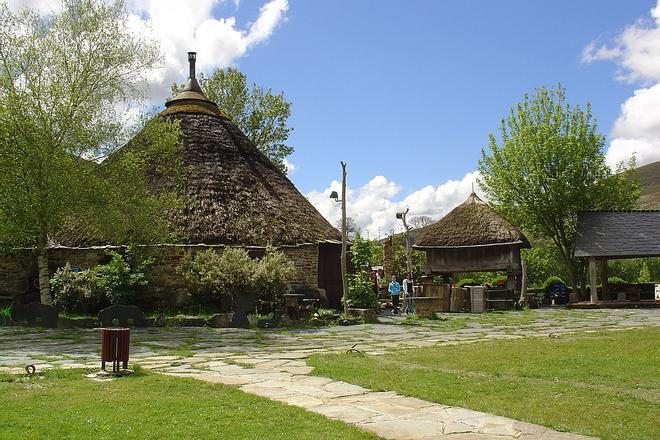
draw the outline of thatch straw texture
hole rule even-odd
[[[531,247],[528,241],[521,231],[512,225],[473,192],[465,202],[457,207],[433,225],[428,226],[422,234],[417,239],[414,247],[425,248],[436,248],[482,246],[520,243],[522,247]]]
[[[277,245],[307,243],[341,240],[340,234],[311,204],[295,187],[284,174],[279,171],[228,118],[189,108],[179,108],[172,106],[165,111],[171,117],[179,119],[184,142],[184,158],[191,171],[183,191],[187,198],[185,207],[173,215],[171,220],[174,227],[181,231],[185,240],[190,243],[251,245]]]

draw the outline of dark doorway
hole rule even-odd
[[[341,245],[332,243],[319,243],[318,265],[318,288],[325,289],[330,308],[338,309],[342,307],[342,289],[341,266]]]

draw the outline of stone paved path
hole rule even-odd
[[[304,360],[313,353],[347,350],[356,344],[359,349],[374,355],[383,354],[390,348],[427,346],[444,344],[467,343],[489,338],[515,338],[604,329],[621,329],[660,325],[660,310],[575,311],[559,310],[543,310],[531,313],[517,313],[476,315],[445,315],[446,320],[429,321],[417,326],[400,325],[401,318],[383,318],[387,323],[334,328],[270,331],[198,328],[135,329],[132,336],[132,360],[147,368],[167,374],[238,386],[244,391],[305,408],[332,418],[355,424],[385,438],[396,439],[420,438],[479,439],[577,439],[586,437],[552,431],[543,427],[461,408],[450,407],[398,395],[391,392],[374,392],[351,384],[309,375],[311,369]],[[36,364],[37,369],[98,367],[99,336],[96,330],[41,330],[5,327],[0,329],[0,371],[21,372],[26,364]]]

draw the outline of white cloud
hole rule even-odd
[[[367,233],[372,238],[382,237],[394,231],[402,230],[401,222],[396,220],[395,213],[409,208],[409,217],[421,215],[428,215],[437,220],[456,206],[464,201],[472,191],[472,184],[479,194],[483,195],[476,184],[479,173],[475,171],[467,174],[461,180],[450,180],[436,187],[429,185],[411,193],[402,200],[394,200],[401,190],[399,185],[383,176],[376,176],[365,185],[357,189],[347,188],[347,215],[353,218],[366,237]],[[341,217],[340,205],[329,198],[331,191],[337,191],[341,196],[341,183],[334,179],[324,191],[312,191],[305,195],[311,202],[331,224],[336,225]]]
[[[617,79],[632,82],[640,82],[644,87],[636,90],[633,95],[622,104],[620,113],[611,131],[611,140],[607,155],[607,162],[612,167],[622,161],[627,162],[634,154],[638,166],[660,160],[660,122],[656,116],[660,111],[660,1],[650,12],[651,19],[641,19],[629,26],[609,43],[593,41],[583,50],[582,57],[583,62],[590,63],[596,61],[607,60],[615,62],[619,67]]]
[[[211,13],[220,0],[133,0],[130,5],[136,27],[142,27],[160,42],[165,58],[163,67],[154,75],[151,96],[156,102],[162,102],[169,94],[170,85],[174,82],[184,82],[187,76],[187,51],[198,51],[197,66],[200,71],[209,71],[214,68],[230,66],[238,59],[244,56],[254,46],[267,40],[282,21],[288,8],[288,0],[270,0],[262,6],[256,19],[247,29],[238,28],[235,17],[213,17]]]
[[[183,83],[187,77],[187,51],[198,51],[197,66],[200,71],[208,71],[217,67],[227,67],[246,54],[255,45],[265,42],[284,19],[288,6],[288,0],[268,0],[261,7],[255,20],[244,29],[238,27],[235,17],[213,17],[213,9],[225,0],[128,0],[128,8],[130,12],[129,27],[133,32],[143,33],[159,41],[164,57],[162,67],[156,71],[149,73],[149,85],[148,96],[154,104],[161,105],[170,93],[170,87],[173,82]],[[61,2],[56,0],[10,0],[9,5],[14,10],[31,7],[44,15],[60,8]],[[241,3],[237,0],[232,1],[237,9]]]
[[[17,10],[22,9],[27,7],[36,11],[42,14],[47,14],[61,9],[61,0],[8,0],[8,6],[13,10]]]
[[[286,168],[288,174],[295,172],[298,168],[299,167],[289,161],[285,158],[284,157],[283,162]]]

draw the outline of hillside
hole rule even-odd
[[[639,202],[639,209],[660,209],[660,160],[640,167],[635,170],[635,173],[641,187],[641,196]]]

